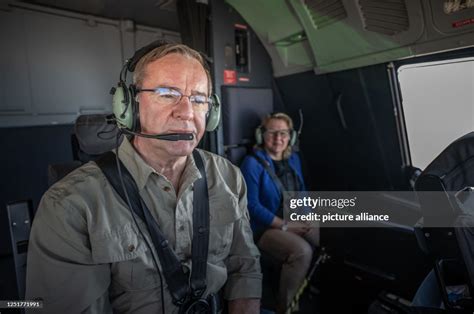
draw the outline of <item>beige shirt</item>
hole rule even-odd
[[[142,236],[151,244],[153,253],[159,262],[145,223],[140,218],[136,218],[140,232],[132,217],[131,211],[114,190],[95,163],[91,162],[73,172],[49,189],[42,198],[32,226],[28,255],[26,299],[42,298],[44,302],[43,313],[161,313],[161,282],[150,251]],[[207,269],[207,293],[217,292],[223,288],[224,299],[261,298],[261,274],[259,262],[259,253],[254,244],[250,227],[247,206],[246,187],[239,169],[224,158],[199,149],[204,162],[209,189],[210,233]],[[119,156],[137,184],[141,196],[180,259],[190,266],[192,232],[193,182],[201,176],[191,155],[187,159],[177,196],[170,181],[147,165],[126,139],[119,148]],[[166,313],[176,313],[177,309],[172,303],[169,291],[165,288],[164,299]],[[162,284],[166,287],[164,276]]]

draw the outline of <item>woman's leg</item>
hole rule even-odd
[[[320,245],[320,230],[319,225],[317,226],[311,227],[309,231],[304,235],[304,237],[310,244],[313,248],[315,247],[319,247]]]
[[[303,238],[291,232],[286,232],[276,229],[270,229],[264,232],[257,244],[260,249],[268,254],[282,264],[278,296],[277,313],[284,313],[287,306],[290,303],[304,279],[309,268],[313,252],[312,246]]]

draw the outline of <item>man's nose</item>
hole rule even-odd
[[[174,112],[175,117],[178,118],[182,120],[189,120],[193,119],[194,115],[193,105],[187,96],[183,96],[177,104],[175,105]]]

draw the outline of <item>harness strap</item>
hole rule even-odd
[[[288,196],[285,196],[285,191],[287,191],[283,184],[274,171],[271,167],[268,161],[262,158],[256,154],[252,152],[251,156],[257,160],[261,164],[272,179],[272,180],[276,185],[279,191],[281,196],[281,200],[279,208],[275,214],[283,219],[283,204],[287,203]],[[295,182],[295,187],[299,192],[300,186],[299,177],[295,170],[290,166],[289,167],[290,171],[292,171]]]
[[[270,176],[275,184],[277,185],[277,187],[282,195],[284,194],[282,193],[286,190],[283,185],[281,181],[277,176],[273,170],[270,166],[268,162],[256,154],[252,154],[251,156],[257,160],[264,168]]]
[[[201,178],[194,182],[193,199],[193,229],[192,252],[192,264],[193,268],[191,273],[190,284],[192,293],[195,298],[201,297],[206,288],[206,280],[207,262],[209,242],[209,201],[207,179],[204,164],[201,156],[197,150],[193,150],[193,155],[195,163],[201,174]]]

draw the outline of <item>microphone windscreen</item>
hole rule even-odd
[[[121,131],[127,134],[148,138],[150,138],[169,141],[178,141],[182,140],[189,141],[194,139],[194,137],[193,133],[179,133],[157,134],[147,134],[139,132],[135,132],[125,128],[121,128]]]
[[[194,139],[194,135],[191,133],[172,133],[170,134],[157,134],[155,138],[163,140],[173,141],[177,141],[182,140],[189,141]]]

